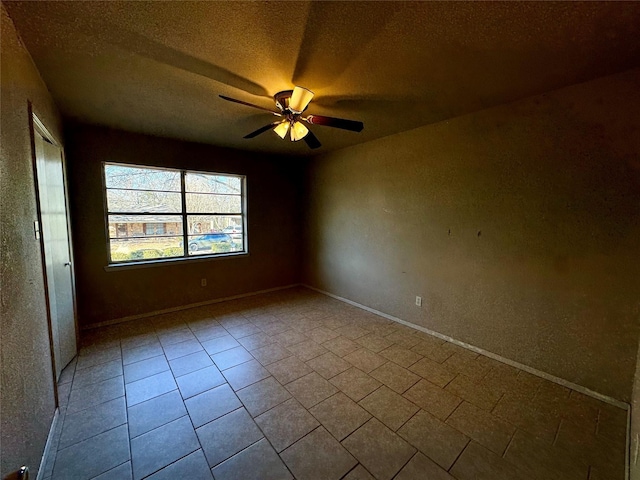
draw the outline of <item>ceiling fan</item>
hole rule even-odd
[[[304,140],[311,149],[319,148],[321,144],[317,138],[302,122],[310,124],[326,126],[357,132],[362,131],[364,126],[362,122],[325,116],[315,115],[302,116],[314,96],[313,92],[305,88],[297,86],[292,90],[280,91],[274,95],[275,104],[279,111],[275,111],[253,104],[225,96],[219,95],[222,99],[270,112],[282,119],[264,126],[259,129],[244,136],[244,138],[253,138],[271,129],[283,139],[289,134],[292,141]]]

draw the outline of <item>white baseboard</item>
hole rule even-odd
[[[627,411],[630,410],[630,405],[626,403],[587,388],[569,381],[501,356],[478,347],[426,328],[401,319],[339,296],[305,284],[303,286],[346,303],[359,308],[420,331],[470,350],[519,369],[579,392],[609,404]]]
[[[128,316],[106,321],[93,323],[82,327],[81,330],[88,330],[121,323],[168,313],[171,313],[184,310],[223,302],[272,292],[300,286],[301,284],[296,283],[283,286],[226,297],[211,300],[158,310],[135,315]]]
[[[56,407],[54,414],[43,453],[38,470],[38,473],[35,480],[42,480],[44,477],[44,471],[46,464],[46,462],[51,452],[50,451],[53,440],[57,427],[60,415],[60,409]]]

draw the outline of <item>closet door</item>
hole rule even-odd
[[[62,370],[76,355],[76,326],[74,304],[74,288],[69,235],[65,181],[62,150],[49,139],[36,126],[34,130],[35,152],[35,163],[41,227],[41,237],[48,302],[56,379],[58,378]]]

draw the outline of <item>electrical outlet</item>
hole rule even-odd
[[[422,305],[422,297],[418,296],[416,296],[415,305],[421,307]]]
[[[202,287],[206,287],[207,285],[207,280],[206,278],[202,278],[201,281],[201,285]]]

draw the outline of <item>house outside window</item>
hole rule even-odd
[[[109,163],[103,163],[109,263],[114,264],[146,261],[240,254],[247,253],[245,176],[238,175]]]

